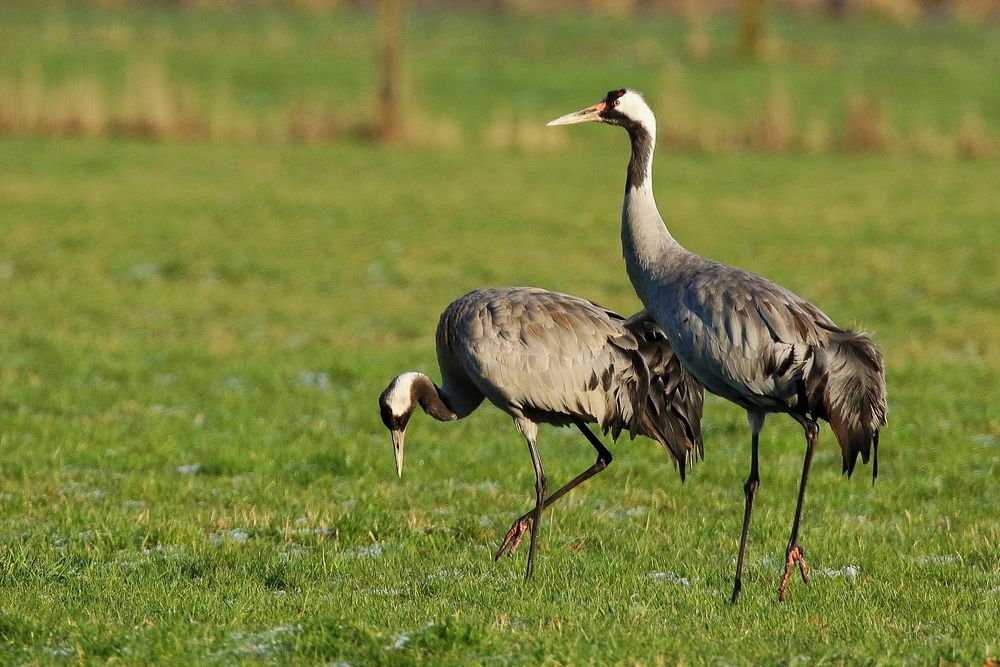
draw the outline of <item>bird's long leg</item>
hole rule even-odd
[[[544,507],[544,503],[547,486],[547,480],[539,456],[535,442],[536,438],[537,427],[532,423],[532,428],[522,430],[527,440],[536,478],[536,504],[533,512],[529,548],[529,554],[525,580],[531,579],[534,568],[534,561],[541,516]]]
[[[598,457],[595,463],[546,498],[542,510],[546,509],[571,490],[591,477],[604,470],[612,460],[612,454],[594,434],[587,425],[578,421],[576,425],[598,452]],[[494,559],[499,560],[505,552],[510,556],[516,551],[524,535],[530,527],[534,510],[530,510],[520,517],[514,522],[504,539]]]
[[[808,476],[818,436],[818,424],[803,417],[797,417],[805,430],[806,442],[806,451],[803,466],[797,503],[789,542],[786,552],[786,562],[784,574],[779,589],[779,600],[784,601],[788,584],[792,574],[793,568],[797,562],[804,583],[808,582],[807,568],[804,556],[804,549],[798,544],[798,533],[807,484]]]
[[[755,495],[760,483],[759,477],[758,458],[759,435],[764,423],[764,413],[748,412],[748,419],[752,432],[752,453],[750,473],[744,485],[745,501],[745,510],[736,572],[731,602],[735,603],[738,599],[742,588],[742,577],[748,533]]]

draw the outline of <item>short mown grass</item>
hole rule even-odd
[[[874,487],[867,466],[846,480],[832,434],[824,427],[811,479],[801,538],[813,576],[807,587],[794,580],[783,605],[776,594],[801,466],[802,432],[791,420],[772,417],[762,437],[761,478],[742,599],[729,606],[750,449],[745,416],[731,404],[709,397],[705,412],[706,457],[681,484],[668,456],[646,439],[616,444],[614,464],[545,515],[534,581],[524,583],[525,547],[511,560],[491,561],[501,536],[532,500],[533,475],[524,443],[503,414],[489,406],[453,425],[417,415],[408,429],[406,475],[396,480],[389,439],[377,416],[376,396],[396,372],[420,369],[436,377],[433,334],[439,312],[452,298],[479,286],[529,284],[586,296],[626,314],[640,307],[623,270],[618,234],[627,141],[611,128],[580,127],[555,154],[465,148],[391,150],[348,141],[329,145],[158,143],[5,137],[0,144],[0,662],[238,663],[256,660],[310,664],[817,664],[979,664],[999,656],[1000,530],[995,497],[1000,461],[999,163],[835,155],[691,156],[660,151],[654,175],[660,207],[676,237],[696,252],[767,275],[815,302],[840,323],[869,330],[886,356],[891,408]],[[566,78],[504,69],[510,89],[544,88],[553,112],[578,108],[614,84],[576,69],[566,45]],[[538,444],[553,485],[591,464],[593,451],[574,430],[542,428]],[[168,13],[160,34],[203,28]],[[557,21],[549,34],[560,45],[574,32]],[[440,63],[429,63],[425,80],[454,75]],[[947,42],[957,52],[983,45],[972,37]],[[234,39],[205,50],[228,54]]]
[[[357,144],[337,148],[166,146],[5,140],[4,225],[0,403],[3,407],[2,650],[10,661],[92,658],[232,661],[252,658],[363,663],[569,662],[924,661],[976,662],[996,653],[995,610],[1000,591],[994,489],[998,466],[998,318],[995,171],[973,163],[897,159],[757,158],[658,158],[657,191],[676,235],[700,252],[771,275],[818,302],[838,321],[870,329],[887,358],[891,412],[881,451],[881,477],[873,488],[866,468],[847,481],[831,434],[823,431],[801,537],[814,575],[808,587],[793,581],[788,602],[777,605],[775,591],[795,496],[802,444],[798,426],[777,417],[769,421],[762,452],[763,483],[751,537],[746,588],[737,608],[728,605],[748,458],[747,431],[741,411],[714,398],[706,405],[706,457],[682,486],[666,455],[648,441],[621,442],[612,467],[555,508],[543,526],[536,579],[523,583],[524,553],[494,565],[491,556],[507,526],[531,502],[532,472],[523,443],[506,417],[490,407],[455,425],[415,417],[410,429],[406,475],[398,482],[374,399],[396,371],[434,369],[433,331],[439,311],[451,298],[482,284],[535,284],[588,296],[626,313],[638,307],[621,267],[617,214],[625,140],[611,137],[607,160],[594,163],[587,148],[571,157],[449,155],[374,150]],[[551,479],[566,480],[591,462],[592,450],[572,431],[546,428],[539,442]]]

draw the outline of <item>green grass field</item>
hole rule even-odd
[[[872,487],[867,466],[847,481],[832,434],[823,427],[800,536],[813,574],[809,586],[793,581],[784,605],[776,594],[801,466],[802,432],[789,418],[771,417],[762,439],[762,472],[741,602],[729,605],[749,454],[749,433],[741,410],[709,397],[705,417],[706,456],[682,486],[666,454],[649,441],[619,442],[612,467],[556,506],[543,523],[535,580],[523,582],[526,544],[513,560],[491,561],[501,536],[532,500],[534,478],[525,445],[506,416],[489,406],[455,425],[416,415],[408,431],[406,475],[398,481],[375,399],[400,370],[422,370],[437,378],[432,340],[438,314],[451,299],[479,285],[531,284],[590,297],[624,313],[639,308],[622,266],[618,234],[627,141],[609,128],[581,127],[558,152],[491,151],[477,147],[384,149],[353,142],[323,145],[110,142],[8,137],[0,139],[0,501],[0,663],[230,663],[250,661],[346,664],[875,664],[980,663],[1000,655],[1000,535],[996,483],[1000,468],[1000,199],[1000,163],[894,157],[658,155],[655,174],[659,205],[676,237],[697,252],[765,274],[814,301],[838,322],[870,330],[886,356],[891,422],[882,439],[879,481]],[[626,45],[610,60],[572,50],[580,25],[607,42],[629,34],[626,22],[533,18],[524,34],[510,18],[482,28],[494,40],[535,35],[543,54],[522,56],[535,66],[490,68],[482,52],[458,68],[421,38],[468,40],[468,23],[484,16],[430,14],[413,32],[421,97],[476,122],[476,107],[495,94],[528,95],[540,118],[581,107],[641,68]],[[938,97],[920,97],[912,80],[890,68],[885,86],[948,118],[967,81],[987,80],[976,58],[996,47],[996,27],[945,26],[934,47],[956,54],[934,75],[953,86]],[[228,26],[232,38],[202,43],[205,61],[191,76],[223,71],[275,20],[317,56],[327,24],[352,35],[364,19],[353,14],[319,22],[265,11]],[[592,450],[575,431],[543,428],[538,442],[552,485],[568,479],[593,461]],[[68,25],[134,24],[165,38],[208,29],[186,13],[80,11]],[[833,27],[783,18],[779,26],[813,28],[837,50],[880,33],[866,21]],[[882,26],[874,63],[919,60],[907,47],[915,31]],[[342,77],[340,65],[316,65],[312,85],[342,97],[371,81]],[[4,24],[9,34],[59,23],[44,11],[19,9]],[[264,48],[247,67],[284,74],[286,62]],[[265,107],[304,74],[294,68],[280,86],[260,83]],[[1,48],[26,60],[47,49],[24,38]],[[803,72],[804,80],[840,85],[842,73]],[[1000,97],[979,92],[984,110],[1000,108]],[[657,80],[647,72],[634,76],[652,94]],[[736,74],[719,62],[717,88]],[[71,68],[68,50],[44,57]],[[766,82],[768,65],[743,65]],[[455,91],[463,75],[475,95]],[[631,26],[649,36],[653,23]]]

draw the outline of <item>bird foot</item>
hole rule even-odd
[[[804,556],[804,549],[797,542],[793,542],[789,547],[786,553],[786,564],[784,573],[779,590],[779,601],[784,601],[786,596],[786,591],[792,574],[793,568],[797,562],[803,582],[808,583],[807,565]]]
[[[514,553],[518,548],[524,536],[531,527],[531,517],[524,515],[514,522],[505,537],[495,557],[496,562],[503,556],[506,550],[508,557],[512,557]]]

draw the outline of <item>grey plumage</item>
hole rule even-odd
[[[514,418],[566,427],[578,421],[595,424],[616,439],[622,430],[656,439],[669,450],[681,469],[702,449],[700,436],[701,388],[681,370],[660,327],[643,311],[628,319],[584,299],[535,288],[488,288],[476,290],[454,301],[443,311],[437,330],[437,353],[442,375],[441,393],[447,404],[457,395],[477,392]],[[650,392],[651,382],[661,391]],[[664,433],[677,434],[669,441]]]
[[[703,395],[701,386],[681,368],[661,328],[644,310],[627,319],[588,300],[535,288],[482,288],[456,299],[442,312],[437,329],[436,346],[442,382],[438,389],[423,374],[409,373],[396,377],[379,399],[383,420],[397,443],[397,467],[401,474],[403,432],[416,404],[443,421],[463,417],[475,410],[484,398],[511,416],[526,439],[536,468],[536,508],[516,521],[500,549],[498,558],[509,545],[512,554],[528,526],[535,535],[541,510],[576,485],[606,467],[612,456],[585,425],[593,422],[614,439],[623,431],[631,436],[644,435],[661,443],[671,453],[683,479],[687,465],[704,455],[700,425]],[[576,425],[598,451],[598,462],[545,501],[546,481],[534,443],[538,423],[561,426]],[[530,547],[528,577],[533,564],[534,538]]]
[[[853,473],[858,454],[866,464],[886,417],[884,369],[881,355],[865,334],[843,330],[812,304],[763,277],[704,259],[680,248],[667,259],[668,269],[657,283],[655,296],[646,288],[647,298],[655,303],[658,320],[670,334],[672,345],[685,366],[707,389],[752,411],[795,413],[829,421],[841,447],[844,472]]]
[[[796,294],[762,277],[700,257],[682,247],[669,233],[657,209],[652,188],[652,166],[656,129],[655,116],[638,92],[624,89],[610,91],[600,103],[554,120],[550,125],[597,121],[624,127],[630,136],[632,151],[627,173],[621,235],[627,273],[642,302],[665,332],[681,365],[707,389],[745,408],[752,431],[751,473],[745,485],[746,507],[732,601],[738,598],[752,504],[759,483],[758,438],[766,413],[787,412],[805,429],[807,446],[796,512],[786,556],[786,571],[778,594],[783,600],[792,566],[798,561],[803,579],[807,579],[804,558],[797,536],[809,469],[818,431],[816,419],[828,420],[842,449],[843,471],[852,474],[859,454],[865,463],[873,458],[873,480],[877,473],[878,432],[886,425],[886,391],[882,356],[867,335],[839,328],[820,310]]]
[[[637,338],[640,353],[650,370],[650,388],[641,414],[640,433],[659,442],[669,449],[679,468],[682,482],[685,476],[685,463],[693,463],[704,455],[701,425],[703,402],[703,389],[693,376],[685,371],[674,353],[664,332],[647,311],[643,310],[628,319],[624,324]]]

